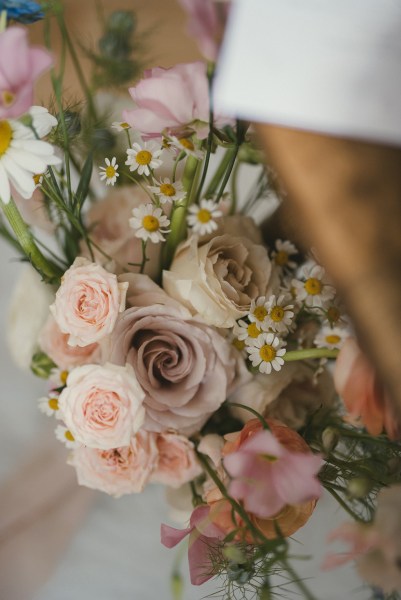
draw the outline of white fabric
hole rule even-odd
[[[243,118],[338,135],[401,144],[401,2],[397,0],[235,0],[218,67],[215,89],[215,103],[220,111]]]

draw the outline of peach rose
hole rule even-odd
[[[202,469],[196,458],[193,443],[189,441],[187,437],[170,432],[163,432],[157,436],[156,442],[159,454],[159,459],[158,464],[152,476],[153,481],[167,485],[176,488],[192,480],[202,473]]]
[[[72,346],[68,344],[68,334],[62,333],[52,315],[49,316],[39,335],[38,341],[41,348],[61,370],[69,370],[74,367],[80,366],[85,364],[97,362],[100,353],[98,343],[90,344],[86,346]]]
[[[179,246],[169,271],[163,272],[163,286],[169,295],[181,302],[194,314],[199,314],[207,324],[223,328],[233,327],[236,321],[247,313],[253,300],[267,293],[272,270],[272,266],[265,247],[250,240],[246,237],[238,237],[225,234],[215,237],[206,243],[198,245],[198,237],[192,236]]]
[[[152,472],[158,460],[158,453],[155,435],[140,430],[131,440],[129,445],[108,450],[104,450],[82,446],[75,449],[68,462],[75,467],[79,484],[90,488],[99,490],[117,497],[127,494],[142,492],[149,480]]]
[[[124,309],[126,292],[128,283],[118,283],[116,275],[108,272],[99,265],[92,263],[83,257],[77,257],[73,264],[63,275],[61,285],[56,293],[55,302],[50,306],[50,310],[62,332],[69,335],[68,342],[71,346],[85,346],[97,342],[112,332],[118,315]]]
[[[134,371],[129,365],[123,367],[107,364],[103,366],[95,365],[86,365],[75,369],[69,374],[66,385],[59,397],[59,403],[60,415],[77,442],[93,448],[98,448],[106,450],[129,445],[131,436],[136,433],[143,423],[145,413],[142,403],[145,395],[136,378]]]

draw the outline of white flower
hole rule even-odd
[[[212,200],[204,199],[200,201],[200,205],[191,205],[188,210],[187,222],[194,232],[200,235],[210,234],[218,228],[217,224],[214,219],[222,216],[222,211],[218,209],[218,205]]]
[[[130,129],[132,127],[126,122],[120,122],[116,121],[112,123],[111,127],[117,131],[119,132]]]
[[[326,305],[324,313],[323,323],[332,326],[330,327],[338,326],[342,326],[349,325],[349,321],[348,317],[345,313],[344,307],[338,299],[339,298],[335,298],[331,302]]]
[[[58,395],[56,392],[55,394],[48,396],[43,397],[38,400],[39,410],[48,416],[52,416],[57,414],[59,409],[58,400]]]
[[[148,186],[149,190],[154,194],[158,196],[161,203],[163,204],[169,202],[176,202],[181,200],[186,197],[186,193],[183,188],[183,184],[180,182],[171,182],[169,178],[165,178],[157,182],[155,179],[153,186]]]
[[[202,159],[204,155],[203,151],[196,148],[191,139],[187,137],[178,138],[173,135],[169,140],[170,144],[175,148],[177,148],[180,152],[184,152],[188,155],[192,156],[198,159]]]
[[[287,295],[281,295],[276,299],[276,295],[272,295],[267,302],[268,315],[266,320],[263,324],[263,329],[267,328],[275,332],[282,333],[288,332],[294,317],[293,304],[289,304],[290,301]]]
[[[265,296],[261,296],[255,300],[252,300],[248,316],[249,320],[255,323],[260,327],[264,324],[266,320],[268,315],[268,311],[267,304]]]
[[[258,324],[254,322],[249,323],[244,320],[239,320],[234,328],[233,333],[236,338],[241,341],[246,341],[258,338],[262,334],[262,330]]]
[[[117,171],[119,166],[116,162],[116,157],[113,157],[111,162],[107,157],[105,160],[106,167],[99,167],[100,174],[100,178],[102,181],[106,180],[106,185],[110,185],[114,186],[119,175]]]
[[[291,260],[291,256],[298,254],[298,250],[291,242],[278,239],[275,243],[275,250],[272,251],[272,257],[275,263],[279,267],[292,269],[296,268],[297,264],[295,261]]]
[[[68,370],[63,370],[56,367],[50,371],[49,382],[56,388],[64,387],[66,384],[67,379],[69,374]]]
[[[62,425],[58,425],[55,430],[55,434],[57,439],[63,443],[64,443],[67,448],[69,449],[73,449],[77,447],[77,443],[71,432],[64,426]]]
[[[347,329],[339,327],[332,327],[327,326],[322,328],[320,332],[317,335],[314,341],[315,345],[320,348],[341,349],[346,339],[350,337],[350,333]]]
[[[257,338],[249,341],[246,349],[249,354],[249,358],[253,367],[259,367],[259,371],[262,373],[270,374],[272,370],[279,371],[284,363],[283,357],[286,352],[282,341],[272,333],[262,334]]]
[[[150,176],[151,171],[160,167],[163,161],[159,158],[162,153],[162,150],[156,142],[149,141],[151,142],[146,142],[141,146],[138,142],[133,143],[132,148],[127,150],[127,160],[125,164],[129,166],[130,171],[137,171],[139,175]]]
[[[320,265],[314,265],[310,267],[304,267],[303,272],[303,281],[293,279],[292,284],[296,296],[296,300],[301,303],[304,302],[307,307],[320,307],[324,308],[328,301],[332,299],[335,295],[335,288],[329,284],[325,276],[325,271]]]
[[[49,134],[52,129],[58,125],[58,121],[57,118],[50,114],[47,109],[41,106],[32,106],[28,112],[32,119],[32,125],[35,131],[39,138],[43,138]]]
[[[59,165],[61,160],[55,156],[53,146],[43,141],[36,139],[34,132],[29,128],[14,120],[0,120],[0,199],[7,204],[11,199],[10,181],[21,196],[26,199],[31,198],[36,186],[33,175],[45,173],[49,165]]]
[[[164,234],[169,232],[168,227],[170,223],[169,219],[163,213],[162,209],[154,207],[152,204],[146,204],[133,209],[133,217],[129,219],[129,224],[135,231],[135,236],[145,241],[149,240],[153,243],[158,243],[161,241],[165,241]]]

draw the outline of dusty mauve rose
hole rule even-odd
[[[124,309],[127,284],[118,282],[116,275],[108,272],[99,265],[92,263],[83,257],[77,257],[73,264],[64,274],[55,298],[55,302],[50,306],[50,310],[54,317],[61,331],[69,335],[68,341],[70,345],[86,346],[99,341],[112,332],[118,314]]]
[[[207,243],[198,245],[197,236],[192,236],[178,248],[169,271],[163,272],[163,286],[168,294],[182,303],[195,314],[199,314],[209,325],[225,328],[233,327],[236,320],[244,316],[250,308],[251,301],[267,293],[272,267],[265,247],[254,243],[247,238],[224,235],[215,237]]]
[[[52,315],[49,316],[39,335],[38,342],[41,348],[61,370],[68,370],[74,367],[90,363],[96,363],[100,356],[99,344],[90,344],[87,346],[72,346],[68,344],[68,334],[62,333]]]
[[[138,186],[123,186],[110,190],[106,197],[93,204],[85,216],[85,222],[91,233],[91,240],[97,244],[103,252],[113,259],[112,262],[96,248],[92,248],[96,262],[118,274],[128,271],[138,272],[138,268],[127,263],[140,263],[142,259],[142,248],[141,241],[135,236],[135,232],[129,225],[129,220],[132,215],[132,210],[140,205],[149,203],[149,196]],[[148,244],[147,251],[148,260],[145,266],[145,273],[152,277],[158,273],[159,265],[160,244]],[[82,255],[89,258],[90,254],[86,244],[82,241],[81,248]]]
[[[118,319],[110,339],[110,348],[106,356],[108,361],[121,365],[127,363],[133,366],[139,382],[146,393],[144,404],[146,408],[145,428],[154,431],[173,429],[187,435],[197,431],[224,401],[235,374],[236,358],[232,346],[216,331],[201,321],[191,317],[190,312],[176,302],[146,276],[132,274],[125,277],[131,282],[127,300],[132,307],[125,310]]]
[[[156,442],[159,454],[159,458],[157,466],[152,476],[153,482],[161,483],[176,488],[192,480],[202,473],[202,469],[196,458],[193,443],[183,436],[170,432],[164,432],[156,436]]]
[[[77,442],[93,448],[110,449],[129,445],[132,435],[136,433],[143,423],[144,417],[144,410],[142,403],[145,395],[136,378],[133,369],[129,365],[119,367],[111,364],[102,365],[86,365],[75,369],[68,375],[67,384],[59,396],[59,405],[60,415]]]
[[[131,439],[130,445],[113,449],[104,450],[82,446],[75,449],[68,462],[75,467],[79,484],[90,488],[99,490],[117,497],[127,494],[142,492],[149,479],[158,460],[158,453],[155,435],[141,430]]]

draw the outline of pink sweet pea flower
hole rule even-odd
[[[29,47],[28,42],[27,31],[19,27],[10,27],[0,34],[0,119],[16,118],[27,112],[33,103],[33,85],[38,76],[51,66],[52,58],[49,52],[42,48]]]
[[[224,33],[224,29],[231,3],[224,0],[178,0],[183,8],[188,14],[188,34],[196,40],[202,53],[208,60],[215,61],[217,58],[220,45]]]
[[[136,86],[129,89],[132,98],[136,104],[136,109],[123,111],[123,119],[147,138],[156,137],[161,137],[163,132],[176,135],[185,134],[195,131],[200,139],[204,138],[208,135],[209,107],[208,83],[206,73],[206,64],[201,62],[179,64],[167,69],[158,67],[145,71],[145,77]],[[217,127],[227,123],[229,119],[222,119],[216,116],[215,123]]]
[[[173,548],[189,534],[188,557],[191,583],[199,586],[214,576],[210,556],[210,550],[220,542],[227,535],[219,527],[212,522],[209,515],[210,507],[203,505],[196,508],[192,513],[190,520],[190,525],[187,529],[181,530],[162,524],[161,527],[161,541],[163,545],[169,548]]]
[[[229,493],[235,498],[243,501],[246,510],[261,518],[268,518],[274,516],[286,505],[298,505],[321,496],[322,487],[316,476],[322,465],[322,458],[309,452],[294,452],[284,447],[269,430],[260,430],[246,440],[237,451],[225,456],[224,465],[232,480],[229,486]]]

